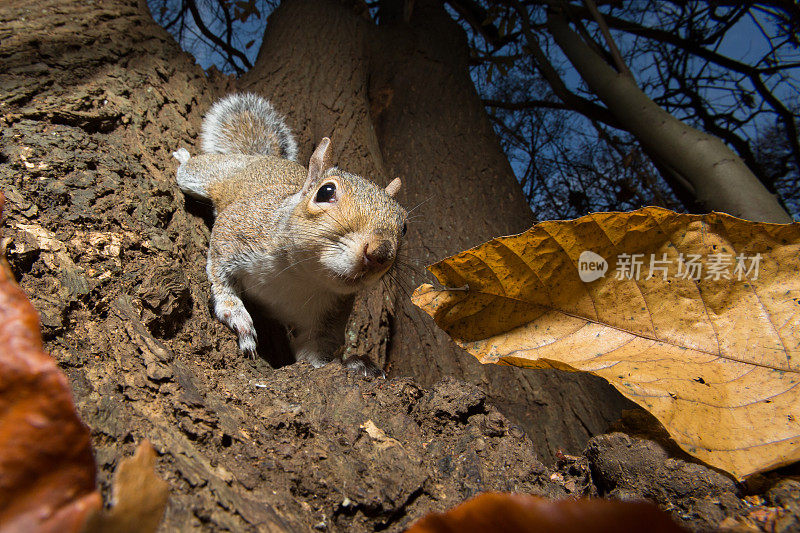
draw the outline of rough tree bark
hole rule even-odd
[[[384,11],[380,27],[344,3],[326,0],[312,4],[288,0],[272,14],[257,61],[239,86],[269,96],[288,117],[301,142],[301,161],[308,158],[315,143],[324,135],[332,136],[336,163],[385,184],[397,175],[404,179],[399,199],[417,217],[409,224],[407,257],[417,268],[399,271],[406,293],[423,281],[423,266],[498,236],[526,230],[535,220],[493,131],[467,71],[468,50],[464,33],[436,1],[415,2],[410,21],[391,18]],[[373,294],[357,307],[358,335],[368,343],[358,349],[389,365],[391,376],[412,376],[428,386],[447,375],[481,385],[502,410],[526,429],[547,461],[557,449],[579,450],[591,435],[603,431],[628,404],[606,384],[589,376],[554,371],[531,372],[508,367],[482,366],[448,339],[401,291],[399,295]]]
[[[111,471],[139,440],[149,438],[159,453],[159,472],[173,488],[164,529],[300,529],[319,522],[334,530],[399,529],[428,509],[444,507],[482,490],[540,490],[550,477],[534,458],[534,449],[547,458],[555,448],[579,451],[589,434],[603,430],[621,404],[600,382],[558,373],[524,373],[480,366],[441,335],[400,297],[390,306],[385,293],[363,300],[352,344],[387,359],[393,376],[412,376],[426,385],[450,374],[482,385],[510,416],[526,427],[533,443],[484,401],[484,394],[474,387],[452,380],[427,391],[409,379],[366,381],[334,367],[313,371],[306,364],[271,370],[264,360],[248,361],[238,353],[234,335],[210,316],[205,272],[208,222],[189,211],[175,181],[172,151],[182,146],[196,152],[199,119],[217,96],[235,88],[231,79],[205,75],[165,32],[153,22],[143,1],[111,0],[92,4],[76,0],[0,4],[0,188],[7,194],[3,237],[9,237],[8,258],[20,283],[41,315],[46,347],[69,377],[80,415],[91,428],[100,485],[107,491]],[[425,263],[497,235],[523,230],[532,220],[465,72],[466,48],[458,30],[438,5],[420,1],[410,22],[399,21],[377,28],[350,6],[333,2],[287,2],[271,16],[258,64],[238,85],[270,96],[299,133],[303,159],[322,135],[332,135],[337,163],[384,183],[401,173],[405,183],[400,199],[425,217],[410,226],[410,255]],[[363,428],[368,420],[402,446],[375,447]]]

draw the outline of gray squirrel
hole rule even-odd
[[[273,317],[292,330],[291,346],[296,358],[318,367],[333,361],[335,351],[344,339],[344,331],[355,293],[377,282],[394,264],[406,227],[407,213],[393,198],[401,186],[398,177],[384,189],[368,180],[328,165],[330,139],[324,137],[313,152],[307,170],[296,162],[297,145],[284,119],[267,100],[254,94],[232,94],[216,102],[204,118],[201,133],[203,154],[193,157],[183,147],[172,154],[180,162],[176,180],[184,193],[212,201],[216,216],[211,233],[206,270],[211,283],[212,303],[216,317],[237,333],[240,350],[250,357],[256,356],[256,335],[251,316],[239,296],[243,293],[263,307]],[[344,361],[345,366],[371,376],[385,376],[382,370],[367,358],[352,357]]]

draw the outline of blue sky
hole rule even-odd
[[[765,21],[744,16],[716,49],[719,53],[749,64],[763,57],[770,50],[770,43],[759,28],[759,24],[764,25]],[[194,56],[202,68],[207,69],[213,65],[226,72],[223,56],[203,43],[191,17],[185,17],[186,33],[181,45]],[[237,25],[238,30],[234,38],[234,45],[245,52],[251,63],[255,62],[263,35],[263,30],[268,13],[261,13],[259,17],[251,17],[246,23]],[[785,71],[783,78],[769,81],[774,94],[790,105],[800,105],[800,67]],[[740,103],[741,92],[734,86],[724,90],[712,88],[706,89],[705,96],[715,101],[720,106],[727,107],[739,116],[745,116],[749,110]],[[574,92],[580,92],[582,85],[581,79],[555,46],[549,50],[552,62],[563,72],[564,81]],[[569,115],[569,129],[576,136],[569,150],[582,150],[583,132],[593,131],[591,123],[574,113]],[[645,87],[649,77],[653,76],[653,58],[641,54],[631,67],[639,82]],[[766,114],[743,125],[742,130],[746,137],[756,138],[759,131],[774,124],[774,118]],[[522,178],[531,163],[527,153],[509,153],[509,159],[516,174]],[[622,50],[633,45],[632,37],[622,34],[614,34]],[[556,158],[570,156],[561,152],[562,148],[555,147],[553,152],[538,152],[541,157]],[[484,81],[475,76],[483,75],[473,70],[473,78],[479,88],[491,89]],[[200,9],[218,9],[219,3],[209,1],[205,4],[200,0]],[[217,32],[223,30],[211,21],[207,23],[212,31]],[[742,88],[752,90],[749,82],[743,82]],[[800,53],[795,49],[796,57],[792,59],[800,63]],[[659,91],[664,89],[656,83],[652,87]],[[157,0],[148,0],[152,7]],[[246,43],[252,43],[250,47],[245,48]]]

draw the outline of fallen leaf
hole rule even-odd
[[[655,415],[679,446],[690,454],[739,478],[800,460],[800,276],[800,223],[783,225],[748,222],[725,214],[683,215],[659,208],[647,208],[629,213],[595,213],[573,221],[540,223],[521,235],[495,239],[428,267],[442,284],[459,290],[435,290],[430,284],[418,287],[412,301],[434,317],[437,324],[482,362],[591,372],[604,378],[620,392]]]
[[[0,531],[74,532],[81,531],[88,515],[102,507],[101,497],[95,489],[95,466],[90,446],[89,430],[79,419],[73,404],[69,384],[54,360],[43,351],[37,313],[15,281],[1,253],[0,258]],[[4,198],[0,193],[0,212]]]
[[[125,459],[121,462],[114,476],[112,505],[111,509],[98,513],[92,516],[86,529],[86,533],[144,533],[155,532],[161,522],[168,499],[168,484],[155,474],[155,452],[151,444],[145,440],[138,447],[133,456]]]
[[[412,525],[405,533],[480,533],[494,531],[506,533],[583,533],[589,531],[593,533],[619,533],[647,531],[653,533],[677,533],[683,530],[653,504],[646,502],[619,502],[594,499],[552,501],[534,496],[519,494],[484,493],[444,513],[430,513]]]

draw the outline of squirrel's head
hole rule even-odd
[[[327,164],[330,141],[326,136],[319,144],[310,159],[308,175],[301,191],[295,219],[301,226],[294,234],[305,240],[304,249],[313,250],[317,265],[308,267],[322,271],[330,281],[330,289],[339,293],[349,294],[376,282],[393,266],[406,230],[407,213],[393,198],[401,186],[399,177],[395,179],[384,189],[370,181]]]

